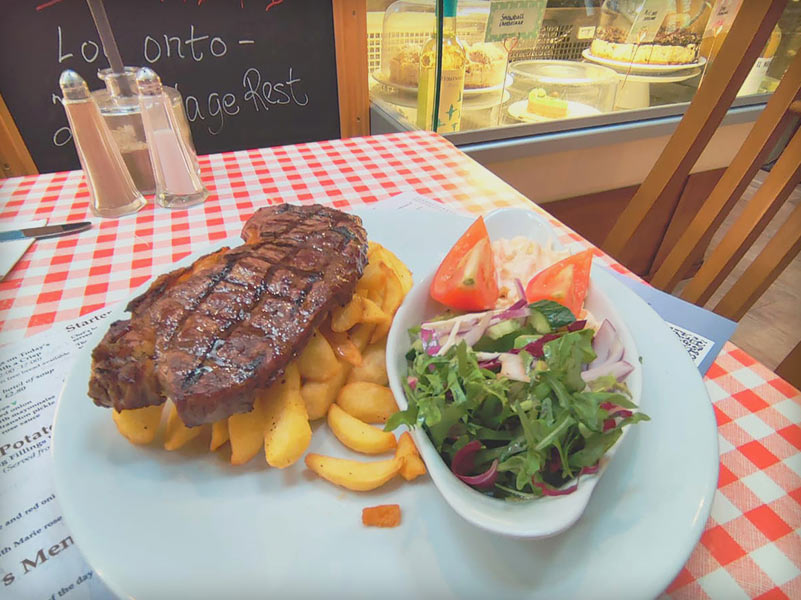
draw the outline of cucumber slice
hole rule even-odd
[[[546,317],[539,310],[534,309],[533,308],[527,322],[539,333],[544,334],[551,333],[552,329]]]
[[[494,340],[500,339],[501,338],[520,329],[521,325],[518,321],[510,319],[491,326],[486,330],[485,335]]]

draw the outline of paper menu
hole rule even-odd
[[[53,491],[50,449],[51,430],[57,397],[77,351],[81,349],[95,328],[104,322],[112,310],[105,309],[73,321],[57,324],[47,331],[14,344],[0,347],[0,581],[0,597],[83,600],[105,600],[114,596],[87,565],[64,523]]]
[[[447,205],[412,191],[405,191],[383,200],[375,206],[377,208],[410,211],[417,212],[424,211],[430,211],[451,214],[467,214],[466,212],[454,208],[453,206]]]

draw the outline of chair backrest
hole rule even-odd
[[[745,0],[729,33],[680,123],[654,166],[601,247],[624,263],[638,251],[629,243],[638,227],[654,207],[676,196],[700,154],[720,123],[787,3]],[[651,284],[670,293],[699,258],[712,236],[776,146],[777,142],[801,113],[801,52],[794,60],[734,159],[698,212],[652,275]],[[801,132],[800,128],[792,137],[761,187],[682,293],[682,297],[698,305],[706,302],[753,243],[801,179]],[[797,207],[742,276],[714,308],[715,312],[736,320],[741,317],[801,249],[801,210]]]

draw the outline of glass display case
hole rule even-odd
[[[489,35],[495,3],[488,0],[460,0],[455,32],[466,48],[494,48],[473,63],[483,63],[487,79],[472,87],[465,81],[459,131],[441,132],[446,138],[536,202],[549,202],[604,191],[640,184],[691,101],[742,3],[737,0],[548,0],[514,3],[517,8],[545,5],[530,35],[511,36],[501,41]],[[416,48],[422,45],[434,29],[435,0],[368,0],[368,34],[372,133],[417,129],[417,91],[415,79]],[[695,169],[712,173],[728,164],[801,44],[801,0],[788,0],[786,9],[754,69]],[[390,63],[396,60],[394,81]]]
[[[467,53],[461,124],[458,132],[445,132],[451,140],[501,139],[586,126],[589,118],[607,124],[682,114],[726,34],[740,4],[737,0],[547,0],[536,35],[488,41],[488,24],[493,3],[488,0],[461,0],[458,4],[456,32]],[[380,128],[394,120],[396,130],[417,127],[417,83],[421,48],[435,28],[435,0],[399,0],[394,2],[371,0],[368,4],[368,34],[371,101],[380,114]],[[740,93],[739,103],[758,105],[766,100],[759,95],[774,90],[778,80],[775,64],[785,65],[798,49],[801,27],[801,1],[790,0],[780,23]],[[587,102],[573,97],[590,95],[589,88],[596,97]],[[524,2],[516,6],[530,6],[538,3]]]

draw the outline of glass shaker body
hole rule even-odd
[[[167,208],[183,208],[203,202],[209,194],[198,175],[197,160],[194,150],[186,141],[168,96],[163,91],[160,79],[151,69],[143,68],[138,71],[137,82],[142,120],[156,183],[156,202]]]
[[[146,206],[146,201],[134,183],[118,148],[96,104],[90,94],[86,83],[75,71],[67,70],[62,73],[59,83],[63,93],[63,105],[69,122],[78,156],[85,175],[90,194],[92,213],[102,217],[116,217],[135,212]]]
[[[107,124],[137,187],[144,194],[154,194],[156,187],[154,173],[147,145],[137,92],[136,75],[138,68],[125,66],[123,73],[114,73],[109,69],[98,70],[98,78],[102,80],[107,87],[91,92]],[[182,96],[174,87],[164,86],[163,91],[168,97],[180,129],[188,146],[194,150],[189,124],[184,112]]]

